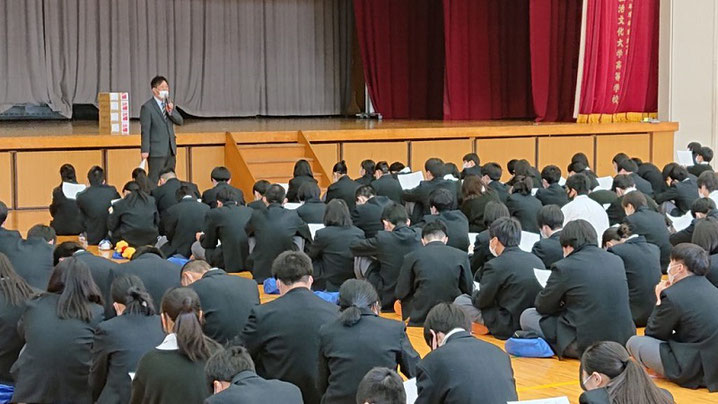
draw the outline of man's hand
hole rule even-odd
[[[174,107],[174,104],[171,102],[169,102],[165,104],[166,112],[170,115],[171,115]]]
[[[660,305],[661,301],[661,295],[662,291],[666,289],[672,285],[666,280],[664,280],[657,284],[655,288],[656,299],[657,299],[656,305]]]
[[[205,234],[202,232],[197,232],[195,236],[196,236],[196,241],[200,241],[201,237]]]
[[[142,152],[141,154],[141,158],[144,160],[148,159],[149,155],[149,153],[147,152]]]

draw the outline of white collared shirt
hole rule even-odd
[[[593,226],[597,234],[597,241],[599,244],[605,230],[609,228],[609,222],[607,214],[604,208],[597,202],[592,199],[587,195],[578,195],[570,202],[561,208],[564,215],[564,227],[568,222],[580,219],[586,220]]]
[[[715,191],[709,192],[711,193],[707,196],[715,202],[718,207],[718,190],[713,190]]]
[[[159,350],[179,350],[176,335],[175,333],[169,333],[165,338],[161,344],[156,347]]]
[[[163,106],[163,102],[162,100],[157,98],[158,97],[153,97],[155,100],[158,106],[161,111],[165,108]]]
[[[439,346],[443,346],[451,336],[459,332],[465,331],[467,331],[462,328],[454,328],[446,334],[445,335]]]

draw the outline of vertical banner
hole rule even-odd
[[[128,135],[130,126],[129,123],[130,116],[129,113],[129,96],[127,92],[121,92],[120,95],[121,103],[120,101],[121,109],[121,134]]]

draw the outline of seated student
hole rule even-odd
[[[542,187],[539,187],[536,193],[536,198],[539,199],[544,206],[549,205],[558,205],[560,208],[568,202],[568,197],[565,190],[563,188],[559,183],[561,176],[561,172],[560,168],[554,165],[548,165],[542,169],[541,173],[542,183]]]
[[[333,165],[333,183],[328,188],[325,197],[325,202],[327,203],[336,198],[343,199],[351,211],[355,206],[355,193],[360,184],[350,178],[347,174],[347,167],[346,162],[343,160]]]
[[[106,185],[105,180],[105,172],[100,166],[93,166],[89,171],[87,176],[90,186],[77,195],[76,203],[80,211],[83,224],[83,230],[86,234],[87,243],[91,245],[98,245],[102,240],[107,239],[107,220],[109,213],[108,209],[111,205],[111,201],[121,197],[114,186]]]
[[[196,240],[196,234],[202,230],[205,222],[205,218],[210,209],[207,205],[198,201],[194,192],[190,186],[183,184],[176,191],[175,197],[178,202],[167,209],[161,219],[161,225],[167,238],[167,242],[161,246],[162,253],[168,257],[179,255],[185,258],[191,257],[191,246]]]
[[[429,198],[431,193],[438,188],[444,188],[452,192],[456,192],[456,186],[453,181],[446,180],[443,178],[445,174],[445,164],[441,159],[435,158],[429,158],[425,164],[425,174],[426,180],[420,182],[418,186],[412,189],[404,190],[402,194],[402,200],[405,202],[413,202],[415,205],[412,213],[410,216],[413,222],[419,222],[424,215],[430,214],[430,207]]]
[[[10,374],[11,367],[16,360],[25,343],[24,339],[19,335],[17,325],[29,301],[35,297],[36,291],[23,279],[16,273],[11,263],[5,254],[0,253],[0,290],[0,385],[14,385],[14,381]]]
[[[265,379],[257,375],[254,363],[247,350],[241,346],[232,346],[225,348],[219,348],[207,361],[205,371],[208,379],[212,381],[214,394],[205,400],[205,404],[252,404],[262,402],[270,403],[303,404],[302,396],[298,387],[290,383],[275,380]]]
[[[451,163],[453,162],[449,162],[445,164],[445,172],[444,179],[450,180],[452,181],[456,181],[460,180],[461,174],[456,165],[457,164]]]
[[[402,189],[401,185],[397,179],[393,177],[389,170],[389,167],[386,161],[379,161],[375,167],[375,178],[370,184],[378,196],[384,196],[397,203],[401,203]]]
[[[696,158],[699,151],[702,146],[699,142],[690,142],[687,146],[687,150],[692,152],[693,163],[696,164]]]
[[[174,263],[167,261],[159,249],[149,246],[138,247],[130,261],[119,265],[113,272],[113,277],[121,275],[135,275],[142,281],[146,289],[154,301],[160,302],[165,293],[173,288],[180,286],[180,275],[181,269]]]
[[[149,178],[146,171],[142,168],[138,167],[132,171],[131,175],[132,181],[134,181],[138,184],[140,189],[144,192],[150,195],[152,191],[157,185],[157,183],[152,182]]]
[[[320,198],[321,191],[316,183],[304,183],[299,189],[297,193],[299,199],[303,204],[296,209],[298,216],[307,223],[322,223],[326,207],[326,205]]]
[[[710,269],[704,276],[714,285],[718,288],[718,220],[712,217],[706,218],[697,220],[691,242],[701,247],[709,254],[710,264]]]
[[[462,181],[462,193],[463,199],[460,210],[468,219],[470,232],[481,232],[487,229],[484,221],[484,211],[488,203],[492,201],[499,201],[498,193],[491,188],[484,185],[480,177],[474,175],[470,175]]]
[[[706,171],[699,176],[696,182],[698,188],[700,198],[709,198],[718,204],[718,174],[712,171]]]
[[[518,177],[527,177],[531,178],[531,188],[541,188],[541,179],[540,174],[525,158],[520,160],[512,160],[513,164],[512,168],[508,170],[513,175],[511,179],[505,185],[513,186],[516,181]]]
[[[395,296],[401,301],[402,309],[402,317],[404,321],[409,320],[409,325],[414,326],[422,325],[430,309],[439,302],[453,302],[455,298],[463,294],[470,295],[473,290],[473,284],[469,259],[466,252],[447,246],[448,239],[446,227],[440,219],[424,226],[422,233],[422,243],[424,247],[419,248],[405,255],[396,285]]]
[[[235,195],[230,189],[221,189],[216,196],[216,207],[206,212],[202,229],[198,239],[201,249],[195,243],[192,248],[193,257],[201,259],[205,258],[211,265],[222,268],[229,272],[237,272],[248,270],[249,244],[246,228],[254,212],[266,212],[266,210],[260,211],[239,205]]]
[[[393,310],[393,306],[396,299],[395,292],[397,281],[406,254],[410,253],[421,246],[420,234],[409,226],[410,222],[404,207],[393,202],[384,209],[381,219],[384,226],[384,231],[379,231],[376,236],[365,240],[355,240],[350,247],[355,257],[373,257],[376,261],[366,274],[366,278],[375,288],[379,294],[382,306],[382,310],[389,311]]]
[[[668,391],[660,389],[656,386],[644,369],[633,359],[622,345],[611,341],[592,344],[582,355],[580,369],[581,386],[584,391],[579,399],[581,404],[632,404],[636,403],[649,404],[673,404],[674,400]]]
[[[347,280],[354,277],[354,258],[350,248],[351,244],[358,240],[364,240],[364,231],[352,225],[352,221],[347,207],[343,200],[336,199],[329,202],[323,220],[324,228],[318,230],[308,252],[309,256],[312,260],[315,279],[313,286],[314,290],[325,290],[333,292],[338,291],[340,286]]]
[[[590,164],[587,157],[584,153],[580,152],[573,155],[572,158],[571,163],[568,167],[567,171],[569,176],[580,173],[586,175],[589,180],[590,184],[590,189],[593,189],[599,185],[597,180],[597,176],[590,168]]]
[[[481,174],[482,182],[487,189],[489,188],[497,193],[495,194],[501,202],[505,204],[509,195],[509,190],[507,186],[501,182],[502,172],[501,166],[494,162],[490,162],[481,167]]]
[[[713,158],[714,153],[711,148],[706,146],[702,146],[695,155],[695,160],[696,164],[687,168],[690,174],[692,174],[698,178],[704,171],[714,172],[710,164]]]
[[[418,354],[411,345],[403,323],[379,317],[380,307],[376,290],[366,281],[353,279],[345,282],[339,290],[339,304],[341,312],[339,318],[323,325],[319,332],[319,369],[318,384],[319,392],[322,396],[322,403],[354,404],[358,385],[366,373],[377,366],[393,369],[400,367],[402,373],[408,378],[414,377],[416,365],[420,358]],[[361,338],[371,334],[372,338]]]
[[[128,403],[131,395],[131,379],[129,373],[134,373],[141,357],[163,341],[165,337],[160,318],[155,311],[154,303],[139,278],[133,275],[121,275],[112,282],[111,290],[112,304],[118,316],[97,325],[92,349],[92,364],[89,379],[89,385],[92,391],[93,403]]]
[[[614,161],[614,165],[617,175],[625,175],[631,178],[635,184],[635,188],[644,194],[650,197],[654,194],[651,183],[641,177],[637,174],[638,168],[637,164],[627,156]]]
[[[159,186],[153,189],[151,193],[155,200],[160,217],[163,218],[167,210],[174,205],[178,203],[177,194],[178,189],[182,186],[187,187],[189,191],[188,195],[192,196],[195,201],[200,198],[200,194],[199,190],[195,184],[189,182],[181,181],[177,178],[175,171],[171,168],[167,168],[160,172],[159,182]]]
[[[537,296],[535,302],[536,308],[527,309],[521,316],[520,323],[523,330],[534,332],[551,344],[554,351],[559,357],[578,358],[587,347],[598,341],[614,341],[624,344],[635,332],[635,326],[632,320],[629,302],[629,294],[624,265],[620,258],[599,248],[595,231],[588,221],[579,219],[567,223],[561,233],[560,240],[566,258],[554,263],[551,274],[545,287]]]
[[[375,367],[365,374],[357,388],[356,401],[357,404],[406,404],[407,398],[402,379],[395,371],[387,368]]]
[[[371,185],[375,178],[374,176],[375,170],[376,165],[374,161],[370,159],[366,159],[361,162],[360,169],[360,177],[355,180],[359,185]]]
[[[245,326],[252,308],[260,303],[258,289],[256,283],[250,279],[229,275],[221,269],[211,267],[207,262],[200,260],[193,260],[186,263],[181,270],[181,284],[194,290],[200,298],[203,316],[203,330],[206,335],[219,343],[224,344],[239,336]]]
[[[92,402],[91,392],[88,386],[91,358],[91,349],[95,327],[103,318],[103,302],[101,294],[92,280],[88,267],[77,259],[71,258],[62,262],[55,267],[47,287],[47,292],[26,303],[27,307],[19,322],[18,333],[25,341],[25,345],[18,358],[11,368],[11,374],[16,383],[12,402],[27,403],[46,403],[59,402],[88,403]]]
[[[533,183],[532,177],[520,176],[515,177],[511,195],[507,199],[506,205],[510,213],[514,217],[521,223],[522,229],[528,232],[535,233],[539,233],[539,228],[536,219],[538,211],[542,208],[542,203],[535,196],[531,195]]]
[[[300,159],[295,163],[293,171],[293,178],[289,180],[287,194],[288,202],[295,203],[300,202],[299,192],[303,184],[309,184],[318,185],[317,181],[313,176],[312,168],[308,161],[304,159]]]
[[[673,247],[667,281],[662,281],[656,288],[657,304],[648,321],[645,331],[645,336],[635,336],[628,340],[627,349],[637,361],[657,374],[683,387],[694,388],[707,387],[710,392],[718,391],[718,352],[715,348],[718,343],[718,318],[715,314],[715,308],[718,304],[718,289],[704,277],[709,270],[709,256],[701,247],[692,244],[684,243]]]
[[[266,209],[266,205],[263,201],[263,198],[267,190],[271,184],[268,180],[258,180],[253,186],[253,190],[254,200],[246,205],[248,207],[261,210]]]
[[[354,225],[363,230],[366,238],[371,238],[384,228],[381,220],[381,216],[385,208],[394,202],[386,196],[380,196],[376,195],[374,188],[367,185],[358,187],[355,193],[356,206],[351,212],[352,221]]]
[[[566,186],[568,195],[571,200],[568,204],[564,205],[561,209],[564,216],[564,226],[569,222],[579,219],[585,220],[593,227],[595,234],[602,234],[609,226],[608,217],[605,210],[599,203],[588,197],[589,189],[589,181],[585,174],[574,174],[567,179]]]
[[[637,174],[642,178],[649,182],[653,190],[654,194],[664,191],[666,187],[666,184],[663,180],[661,170],[652,163],[648,162],[643,162],[640,158],[634,157],[631,159],[637,164],[638,168]]]
[[[404,172],[408,169],[403,163],[399,161],[394,161],[396,162],[391,163],[389,167],[390,173],[396,178],[397,175]]]
[[[505,205],[497,201],[491,201],[486,206],[484,214],[484,222],[487,229],[479,233],[476,238],[473,251],[473,255],[471,261],[472,272],[475,276],[475,281],[480,281],[483,270],[483,265],[494,257],[489,247],[490,236],[488,228],[493,222],[502,217],[510,217],[509,212]]]
[[[647,242],[644,236],[632,233],[628,224],[623,224],[617,228],[608,228],[602,238],[604,248],[621,258],[624,264],[629,292],[629,301],[633,320],[637,327],[644,327],[655,305],[656,299],[654,288],[661,280],[660,251],[656,245]]]
[[[443,188],[439,188],[432,192],[429,199],[431,214],[423,217],[421,222],[414,225],[419,228],[423,227],[428,223],[440,221],[445,225],[448,238],[447,245],[467,253],[470,242],[468,237],[469,229],[469,223],[467,217],[459,210],[455,209],[456,203],[455,195],[450,191]]]
[[[6,250],[10,247],[14,247],[17,240],[21,239],[21,236],[19,232],[15,230],[9,230],[4,227],[4,224],[7,218],[9,211],[7,206],[4,202],[0,201],[0,252],[7,254]]]
[[[13,233],[5,230],[0,234],[0,252],[4,253],[10,260],[17,273],[31,286],[39,290],[46,290],[49,279],[53,270],[53,250],[56,239],[54,230],[50,227],[43,225],[34,225],[28,232],[26,241],[18,236],[13,238]],[[2,207],[0,207],[0,218],[3,216],[2,211]]]
[[[142,191],[137,182],[129,181],[123,188],[123,199],[116,202],[110,207],[110,213],[108,217],[108,229],[113,245],[123,240],[133,247],[148,245],[153,245],[157,242],[159,221],[159,217],[153,197]]]
[[[621,202],[626,214],[625,223],[629,225],[632,234],[644,236],[648,242],[658,246],[661,252],[661,267],[664,271],[670,260],[670,251],[672,246],[669,240],[669,235],[664,216],[657,212],[653,211],[648,208],[646,200],[643,194],[639,192],[632,192],[624,195]]]
[[[639,190],[638,191],[632,178],[626,175],[616,175],[613,180],[613,189],[617,196],[617,199],[610,203],[610,205],[606,210],[609,219],[609,223],[611,226],[622,223],[626,217],[625,211],[622,205],[622,201],[624,196],[635,191],[643,195],[647,203],[647,207],[651,210],[657,212],[658,210],[658,206],[652,198]]]
[[[479,156],[475,153],[469,153],[464,155],[462,159],[463,163],[460,179],[464,180],[468,176],[472,175],[480,177],[482,176]]]
[[[227,189],[233,193],[235,201],[240,205],[244,205],[245,203],[243,193],[241,190],[230,185],[231,179],[231,172],[226,167],[220,166],[214,168],[211,172],[211,178],[213,187],[204,191],[201,198],[203,203],[208,204],[211,208],[215,208],[217,205],[217,196],[220,191],[224,189]]]
[[[175,288],[165,294],[161,302],[161,320],[162,326],[167,335],[162,343],[144,355],[140,360],[134,377],[132,381],[131,404],[149,403],[164,404],[184,403],[193,404],[200,404],[213,393],[204,372],[207,359],[216,351],[221,348],[219,344],[203,334],[201,327],[201,309],[198,295],[190,288]]]
[[[537,217],[537,221],[540,231],[541,239],[533,245],[531,253],[538,257],[544,264],[546,268],[550,268],[556,261],[563,259],[563,251],[559,240],[561,231],[563,227],[564,217],[560,208],[556,205],[546,205],[539,210]]]
[[[674,246],[681,243],[690,243],[692,238],[696,222],[701,219],[708,217],[718,219],[718,211],[715,202],[709,198],[703,197],[696,200],[691,207],[691,213],[694,219],[692,220],[690,225],[684,229],[670,235],[669,239],[672,245]]]
[[[337,307],[323,300],[312,293],[310,289],[313,281],[311,260],[304,253],[293,251],[285,251],[274,260],[271,271],[276,280],[281,296],[273,301],[254,307],[240,339],[255,361],[259,377],[274,378],[291,383],[300,388],[305,403],[316,403],[320,401],[321,393],[318,389],[319,330],[321,326],[337,318]]]
[[[450,403],[487,404],[504,404],[508,401],[517,401],[517,395],[510,358],[504,351],[490,343],[477,339],[470,334],[471,326],[469,320],[458,306],[441,302],[430,311],[424,324],[424,338],[431,351],[417,364],[417,377],[416,382],[418,393],[416,404]]]
[[[284,209],[283,204],[286,202],[284,188],[277,184],[273,184],[267,191],[264,198],[267,209],[262,211],[254,211],[245,228],[247,235],[255,239],[255,249],[250,253],[247,266],[251,263],[253,277],[257,283],[261,283],[267,278],[271,277],[272,262],[283,252],[296,249],[293,237],[300,237],[307,242],[311,242],[312,238],[308,226],[298,215],[295,211]]]
[[[699,196],[696,182],[689,177],[686,169],[676,163],[668,163],[663,170],[663,175],[664,179],[669,186],[666,190],[655,195],[655,200],[661,207],[661,211],[669,214],[674,217],[679,217],[689,212],[692,204]]]
[[[80,234],[83,230],[82,218],[76,200],[67,198],[63,191],[63,183],[77,184],[75,169],[71,164],[63,164],[60,169],[61,182],[60,185],[53,189],[52,196],[52,201],[49,207],[50,214],[53,218],[49,225],[55,229],[57,235],[75,235]]]

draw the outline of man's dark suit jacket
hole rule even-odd
[[[223,345],[227,342],[239,336],[245,326],[250,313],[253,307],[260,304],[258,288],[255,281],[237,276],[232,276],[220,269],[212,269],[204,274],[202,278],[193,283],[189,287],[199,294],[205,321],[204,328],[204,334]]]
[[[136,247],[147,245],[155,245],[158,237],[159,217],[154,199],[150,195],[145,202],[138,197],[135,202],[131,207],[126,198],[120,200],[113,204],[113,211],[108,217],[108,229],[111,233],[111,238],[114,245],[121,240],[128,242],[131,246]]]
[[[19,321],[26,308],[26,302],[22,302],[17,305],[12,305],[4,298],[0,300],[0,384],[9,385],[14,385],[14,380],[10,374],[10,370],[13,364],[17,359],[19,354],[25,343],[24,339],[19,335],[17,327]]]
[[[622,196],[616,198],[610,205],[606,210],[609,220],[609,224],[612,226],[624,222],[626,215],[622,203],[625,194]],[[655,201],[648,195],[644,194],[644,196],[646,199],[648,208],[653,211],[658,212],[659,208]],[[642,192],[637,190],[631,192]]]
[[[481,166],[477,165],[474,165],[476,166],[464,168],[461,172],[461,176],[460,174],[462,180],[466,178],[468,176],[472,175],[481,177]]]
[[[422,221],[416,224],[417,232],[420,233],[425,225],[438,220],[442,221],[447,228],[448,246],[456,248],[467,253],[470,242],[468,237],[469,229],[469,223],[467,217],[459,210],[442,211],[437,215],[427,215],[423,217]]]
[[[182,185],[186,185],[192,188],[193,193],[192,196],[195,200],[200,198],[200,192],[196,185],[190,182],[181,181],[177,178],[171,178],[162,185],[152,190],[151,194],[155,199],[156,205],[161,218],[163,218],[166,211],[172,206],[178,203],[176,196],[176,192]]]
[[[508,197],[506,204],[512,216],[520,221],[522,230],[533,233],[539,233],[537,218],[538,211],[540,210],[543,205],[537,198],[531,195],[525,195],[514,193]]]
[[[416,365],[420,358],[410,343],[403,323],[379,317],[368,309],[360,309],[362,312],[360,321],[351,326],[347,326],[339,319],[327,323],[320,328],[319,335],[320,343],[318,388],[323,395],[321,403],[355,404],[358,385],[366,373],[375,367],[385,367],[396,371],[398,366],[407,378],[414,378]],[[371,338],[362,338],[362,336],[371,336]]]
[[[552,264],[559,260],[563,259],[563,250],[560,241],[560,234],[561,230],[555,232],[548,238],[542,238],[534,244],[531,253],[538,257],[544,264],[546,268],[550,268]]]
[[[428,313],[436,304],[444,302],[451,303],[458,296],[462,294],[472,294],[473,284],[469,260],[466,253],[444,244],[440,241],[434,241],[407,254],[404,258],[396,284],[395,296],[401,300],[403,321],[409,319],[409,326],[422,326]]]
[[[100,256],[95,255],[85,250],[81,250],[74,253],[73,257],[83,262],[89,267],[92,277],[102,294],[105,304],[105,318],[108,319],[115,316],[115,312],[112,306],[111,285],[113,278],[113,271],[117,269],[119,265],[115,262]]]
[[[298,191],[302,184],[308,183],[312,183],[317,184],[317,180],[310,176],[298,176],[290,179],[288,185],[288,189],[286,195],[288,202],[293,203],[299,202]]]
[[[541,201],[544,206],[553,204],[562,207],[569,202],[568,197],[564,188],[557,183],[553,183],[555,184],[550,184],[548,188],[538,188],[535,197]]]
[[[391,174],[386,174],[375,180],[370,184],[375,190],[377,196],[384,196],[388,198],[397,203],[401,203],[402,192],[403,192],[401,185],[398,180],[394,178]]]
[[[504,184],[499,181],[491,181],[488,186],[489,188],[493,189],[496,193],[499,199],[502,203],[506,204],[509,194],[508,190],[508,186]]]
[[[61,185],[53,189],[52,200],[49,210],[52,218],[50,225],[55,231],[57,235],[79,235],[83,230],[82,218],[76,200],[68,199],[63,193]]]
[[[206,249],[206,255],[212,265],[223,269],[229,272],[239,272],[250,269],[247,260],[249,253],[248,236],[245,229],[252,216],[256,211],[250,208],[233,203],[229,203],[221,207],[212,209],[206,213],[203,228],[204,234],[201,238],[201,246]],[[221,241],[221,246],[217,247],[218,241]]]
[[[381,231],[373,238],[355,241],[351,246],[352,254],[359,257],[374,257],[378,263],[370,269],[366,276],[368,281],[373,284],[379,294],[383,310],[392,310],[396,299],[395,292],[397,281],[404,259],[405,255],[422,246],[419,234],[413,229],[404,225],[399,225],[391,232]]]
[[[626,217],[625,221],[629,226],[633,234],[637,234],[645,237],[646,241],[659,247],[660,251],[660,258],[661,268],[665,271],[670,261],[670,255],[672,247],[669,238],[669,233],[667,229],[665,219],[663,215],[657,212],[652,211],[647,207],[641,207],[631,215]]]
[[[350,248],[351,244],[358,240],[364,240],[364,231],[354,226],[343,227],[337,226],[329,226],[318,230],[315,234],[315,238],[308,250],[308,255],[312,259],[314,270],[314,280],[313,288],[317,290],[338,291],[343,282],[354,277],[354,258]]]
[[[484,267],[479,290],[474,292],[472,299],[473,304],[481,311],[484,323],[494,337],[501,339],[507,339],[512,336],[514,332],[520,329],[519,319],[523,311],[532,307],[536,297],[542,288],[538,282],[534,273],[534,269],[545,269],[542,261],[532,254],[523,251],[518,247],[508,247],[497,257],[487,263]]]
[[[392,202],[388,197],[382,196],[374,196],[365,203],[361,205],[357,205],[351,212],[353,224],[364,231],[366,238],[372,238],[380,231],[384,230],[384,226],[381,219],[384,208]]]
[[[295,211],[285,209],[280,204],[270,204],[265,211],[254,210],[250,219],[246,226],[247,235],[254,236],[256,244],[249,257],[252,264],[252,271],[254,279],[259,283],[272,276],[271,271],[272,263],[278,255],[285,251],[296,250],[296,246],[293,241],[293,236],[299,236],[307,242],[311,242],[311,234],[307,225],[298,215]]]
[[[670,235],[669,239],[672,245],[674,246],[681,243],[691,243],[696,221],[698,219],[693,219],[690,225],[684,229]],[[711,217],[718,220],[718,209],[713,209],[707,213],[707,217]]]
[[[243,192],[239,189],[234,187],[226,182],[219,182],[212,188],[208,189],[204,191],[201,198],[203,203],[207,204],[212,208],[217,208],[217,194],[223,189],[229,189],[235,197],[236,201],[239,205],[244,205],[245,203]]]
[[[177,265],[151,253],[146,253],[126,263],[120,264],[117,268],[113,270],[113,278],[123,274],[135,275],[140,278],[143,282],[147,291],[152,298],[156,308],[160,306],[162,298],[166,292],[170,289],[181,286],[180,281],[180,276],[181,268]]]
[[[490,237],[489,231],[488,229],[477,234],[474,244],[474,253],[470,260],[471,263],[472,273],[474,273],[474,281],[480,282],[483,272],[483,268],[486,263],[487,262],[494,258],[494,256],[490,251],[489,245]]]
[[[430,180],[421,181],[419,185],[415,188],[403,191],[402,196],[402,200],[406,202],[414,202],[415,204],[411,217],[412,222],[419,222],[423,216],[430,214],[430,194],[437,189],[442,188],[449,190],[453,195],[457,195],[457,202],[458,200],[457,187],[454,181],[447,180],[437,177]]]
[[[324,221],[324,216],[326,209],[326,204],[319,199],[312,199],[305,201],[303,205],[296,209],[296,211],[300,218],[307,223],[318,224],[322,224]]]
[[[104,239],[108,238],[107,219],[109,215],[108,209],[111,205],[111,201],[121,197],[114,186],[103,185],[91,186],[78,194],[76,202],[80,210],[82,217],[84,230],[86,233],[88,245],[96,245]]]
[[[640,165],[637,174],[650,183],[653,191],[654,195],[664,191],[667,185],[663,178],[661,171],[653,163],[645,162]]]
[[[248,350],[255,362],[257,372],[261,377],[274,378],[291,383],[299,387],[305,404],[315,404],[320,402],[321,394],[318,389],[319,332],[321,326],[337,318],[338,314],[337,306],[327,302],[316,296],[307,288],[295,288],[271,302],[255,306],[252,310],[245,328],[240,338]]]
[[[192,245],[196,240],[196,233],[202,231],[206,216],[210,209],[207,205],[197,201],[194,197],[187,197],[178,203],[168,208],[161,220],[168,242],[161,247],[163,254],[168,257],[178,254],[186,258],[190,258]]]
[[[593,245],[585,245],[554,264],[546,286],[536,297],[535,306],[538,312],[543,315],[540,324],[547,341],[551,344],[557,354],[562,358],[568,346],[575,342],[579,355],[593,343],[600,341],[613,341],[625,345],[629,337],[635,335],[635,328],[630,309],[627,279],[623,263],[620,258]]]
[[[517,401],[517,395],[510,358],[503,350],[489,343],[477,339],[464,330],[450,336],[443,346],[429,353],[417,366],[417,383],[418,397],[415,404],[504,404],[509,401]]]
[[[232,379],[231,384],[227,389],[206,399],[204,404],[248,404],[263,403],[303,404],[302,395],[298,387],[292,384],[278,380],[265,379],[257,375],[254,371],[248,370],[239,373]]]
[[[661,204],[667,201],[671,201],[676,205],[676,209],[669,213],[675,217],[681,216],[689,212],[694,201],[699,198],[698,188],[696,182],[689,178],[686,180],[674,183],[664,191],[655,195],[655,202]]]
[[[150,157],[164,157],[172,155],[176,155],[176,140],[173,123],[179,125],[183,125],[183,118],[175,107],[166,120],[162,111],[154,96],[142,105],[140,112],[141,136],[141,152],[145,153],[149,153]]]
[[[327,203],[334,199],[341,199],[345,201],[350,211],[354,209],[356,205],[356,201],[355,194],[357,189],[361,185],[346,175],[344,175],[328,187],[325,197],[325,202]]]
[[[23,240],[18,232],[0,228],[0,252],[4,253],[13,265],[15,271],[33,287],[39,290],[43,291],[47,289],[49,279],[53,269],[53,246],[49,245],[43,238],[35,237]]]

